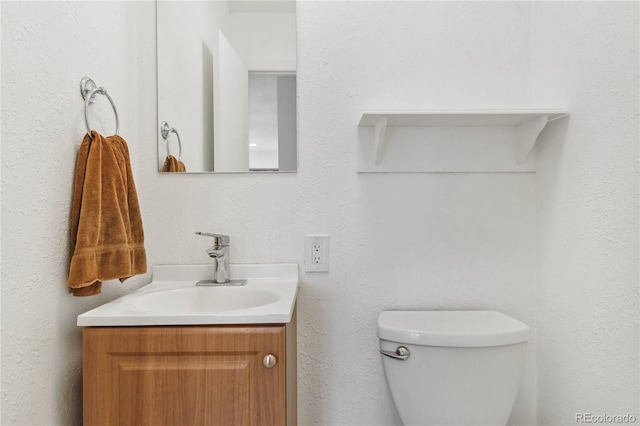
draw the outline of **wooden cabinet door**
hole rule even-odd
[[[186,326],[182,327],[108,327],[86,328],[83,332],[83,365],[84,425],[123,425],[183,426],[192,425],[222,426],[263,425],[286,425],[285,360],[285,326],[244,327],[240,326]],[[276,355],[277,363],[271,369],[263,366],[263,358],[268,354]]]

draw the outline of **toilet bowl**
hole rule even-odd
[[[526,356],[526,346],[531,331],[527,325],[497,311],[382,311],[378,319],[378,335],[385,376],[393,401],[404,425],[506,425],[518,391]]]

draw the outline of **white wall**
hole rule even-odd
[[[360,425],[400,424],[389,399],[379,359],[375,325],[378,313],[385,308],[496,308],[534,326],[534,174],[457,174],[359,175],[355,173],[357,126],[362,111],[380,109],[463,108],[513,106],[528,103],[529,57],[529,12],[526,4],[512,3],[368,2],[298,3],[299,177],[308,189],[296,208],[301,217],[300,232],[326,232],[331,234],[332,270],[328,276],[305,276],[299,313],[303,316],[300,347],[302,388],[317,396],[303,395],[300,408],[301,418],[313,424]],[[531,351],[524,384],[512,421],[516,424],[535,423],[535,356]]]
[[[591,31],[616,31],[609,18],[630,15],[626,10],[588,12],[587,17],[608,17],[565,31],[565,22],[551,13],[522,2],[302,2],[298,4],[298,84],[299,166],[296,174],[164,175],[157,174],[155,90],[155,18],[153,3],[110,2],[2,3],[2,416],[2,424],[80,424],[80,331],[74,326],[76,315],[150,280],[144,275],[122,285],[106,282],[104,296],[76,300],[66,292],[69,207],[75,154],[84,130],[78,81],[85,73],[109,89],[120,110],[122,135],[129,141],[143,216],[149,264],[210,262],[205,253],[210,241],[193,235],[196,230],[231,234],[231,257],[233,262],[304,262],[303,235],[318,233],[331,234],[331,273],[303,274],[299,303],[299,417],[302,425],[399,425],[384,381],[375,329],[377,313],[386,308],[493,308],[536,326],[536,315],[543,326],[541,362],[537,364],[533,339],[522,388],[511,424],[536,423],[536,367],[541,368],[541,390],[552,392],[558,406],[542,393],[540,407],[559,412],[602,395],[602,408],[625,408],[600,392],[627,391],[637,400],[637,381],[620,379],[620,370],[609,380],[600,364],[614,359],[624,366],[638,366],[632,321],[637,320],[637,294],[629,283],[600,293],[594,320],[580,307],[582,288],[576,283],[563,288],[551,280],[589,267],[571,256],[567,269],[546,256],[567,256],[555,234],[575,210],[582,226],[558,235],[577,238],[578,246],[589,249],[587,260],[596,264],[604,250],[612,260],[612,278],[626,282],[638,269],[619,249],[637,250],[637,212],[637,151],[595,139],[590,132],[602,106],[612,120],[619,107],[591,93],[576,103],[563,148],[543,146],[540,174],[356,174],[357,123],[363,110],[394,108],[518,108],[538,98],[533,89],[549,94],[563,85],[557,72],[547,75],[549,67],[557,67],[568,81],[575,66],[599,68],[598,77],[610,65],[558,60],[573,46],[586,55],[588,44],[577,43]],[[589,194],[579,187],[588,165],[604,155],[602,175],[619,184],[612,195],[604,195],[611,184]],[[609,210],[617,219],[600,229],[597,244],[590,243],[587,225]],[[548,149],[581,149],[578,140],[589,138],[589,155],[549,156]],[[109,128],[111,113],[103,101],[95,109],[96,128]],[[532,22],[558,35],[556,40],[540,39],[542,32],[532,32]],[[578,368],[588,366],[597,376],[584,378],[568,362],[575,356]],[[593,328],[602,339],[596,352],[579,352],[594,339]],[[621,137],[634,130],[623,130],[638,119],[631,109],[622,123]],[[536,263],[536,226],[541,228],[538,246],[551,248]],[[616,337],[629,340],[629,345],[607,341],[602,324]],[[536,268],[540,268],[541,300],[536,302]],[[567,208],[565,200],[577,192],[579,201]],[[551,422],[558,418],[539,411],[540,420]],[[559,373],[551,370],[554,356],[561,360]],[[580,332],[572,315],[590,327]],[[570,332],[572,348],[559,341]],[[578,84],[567,99],[582,96]],[[593,306],[597,292],[594,286],[587,301]],[[560,44],[544,53],[547,42]],[[551,330],[555,320],[562,324],[558,331]],[[596,277],[601,269],[589,268]]]
[[[295,71],[296,67],[296,13],[229,13],[224,30],[230,43],[243,59],[250,70],[263,71]]]
[[[144,62],[154,55],[138,51],[137,40],[150,50],[154,44],[154,34],[142,31],[137,25],[137,4],[128,2],[2,2],[2,127],[2,414],[0,422],[4,425],[26,425],[81,424],[81,334],[75,323],[77,315],[129,291],[149,277],[136,277],[121,285],[105,284],[102,295],[84,299],[71,297],[66,288],[69,259],[69,222],[72,184],[77,150],[85,132],[82,100],[79,89],[80,78],[87,75],[106,88],[116,104],[120,117],[120,133],[129,143],[132,150],[134,174],[138,173],[138,146],[145,144],[154,153],[151,162],[144,167],[156,169],[155,124],[142,113],[138,115],[138,107],[154,111],[155,98],[146,98],[144,103],[138,103],[138,70],[147,72]],[[114,115],[106,98],[99,96],[96,104],[90,108],[90,124],[101,133],[111,134],[115,128]],[[155,81],[154,75],[145,77]]]
[[[222,171],[220,172],[249,170],[249,151],[248,140],[249,126],[248,69],[243,60],[228,41],[222,32],[219,32],[218,78],[217,94],[219,108],[216,116],[220,118],[215,124],[216,130],[216,142],[214,146],[214,171]]]
[[[563,138],[559,145],[545,138],[538,149],[537,197],[538,271],[538,419],[542,425],[575,424],[576,413],[609,414],[633,414],[640,421],[639,363],[638,222],[638,135],[639,70],[638,65],[639,26],[637,2],[617,2],[555,3],[537,2],[534,8],[534,95],[539,102],[559,102],[571,111],[570,120],[555,122],[547,136]]]

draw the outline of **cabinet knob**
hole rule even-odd
[[[275,355],[271,354],[267,354],[263,359],[263,364],[266,368],[270,368],[274,367],[277,363],[277,359]]]

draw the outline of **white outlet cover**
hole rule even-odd
[[[329,256],[330,252],[329,247],[329,235],[305,235],[305,272],[329,272]],[[318,242],[321,246],[321,251],[320,255],[321,259],[321,263],[313,263],[313,244]]]

